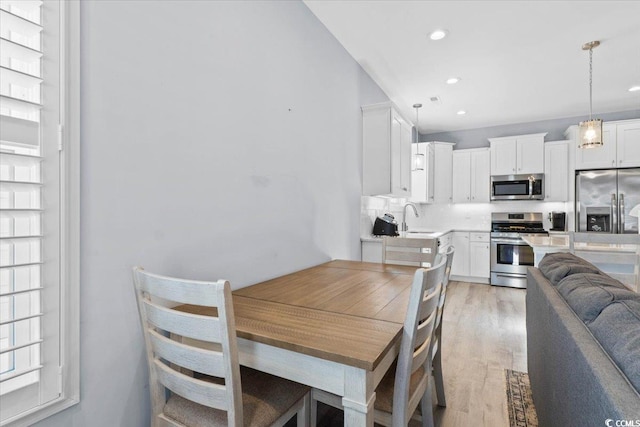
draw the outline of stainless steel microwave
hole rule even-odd
[[[533,174],[525,175],[509,175],[491,176],[491,200],[544,200],[544,174]]]

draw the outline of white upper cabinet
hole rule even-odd
[[[423,142],[412,145],[412,166],[411,200],[420,203],[448,203],[451,201],[452,157],[452,151],[453,143],[439,142],[434,141],[432,142]]]
[[[489,149],[483,148],[481,149],[457,150],[453,151],[453,203],[477,203],[490,201],[490,158]]]
[[[412,154],[411,158],[412,162],[411,171],[411,201],[418,203],[434,203],[434,167],[435,157],[433,144],[425,143],[417,143],[411,145]]]
[[[453,172],[452,155],[454,143],[442,142],[431,142],[434,146],[434,154],[435,158],[434,165],[434,203],[451,203],[452,199],[452,176]]]
[[[385,103],[362,107],[363,117],[363,195],[391,195],[401,197],[411,196],[411,160],[412,124],[402,118],[392,104]]]
[[[565,202],[569,200],[569,151],[570,141],[554,141],[544,143],[545,175],[545,201],[552,202]]]
[[[640,166],[640,121],[636,121],[636,122],[617,125],[617,130],[616,134],[617,138],[616,142],[618,167],[636,167]]]
[[[565,132],[566,137],[573,141],[573,145],[575,152],[575,170],[581,170],[615,168],[622,167],[640,167],[640,119],[612,122],[605,122],[603,126],[603,146],[595,148],[582,149],[578,147],[578,125],[572,126]]]
[[[489,138],[491,153],[491,175],[503,175],[526,174],[543,173],[544,169],[544,137],[546,133],[535,134],[495,138]]]

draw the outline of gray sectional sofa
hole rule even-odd
[[[630,421],[640,426],[640,295],[626,288],[591,264],[570,253],[546,254],[538,268],[530,268],[528,272],[526,303],[526,316],[528,371],[540,426],[597,426],[616,425],[617,420]]]

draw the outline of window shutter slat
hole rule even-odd
[[[42,66],[41,37],[43,29],[40,24],[42,1],[24,1],[0,0],[0,385],[0,398],[29,384],[40,381],[43,366],[41,354],[43,347],[42,321],[43,317],[42,300],[42,231],[41,136]]]

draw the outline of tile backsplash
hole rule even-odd
[[[570,204],[563,202],[515,201],[507,202],[452,204],[416,204],[420,216],[416,219],[412,210],[408,209],[406,221],[409,229],[424,229],[437,231],[449,229],[472,230],[482,230],[489,231],[491,226],[491,212],[542,212],[546,229],[550,229],[551,225],[547,214],[552,211],[564,211],[571,215],[568,209]],[[387,212],[393,214],[400,225],[402,219],[403,209],[408,200],[400,198],[399,199],[379,197],[363,196],[361,200],[361,211],[360,232],[361,236],[370,236],[375,218]]]

